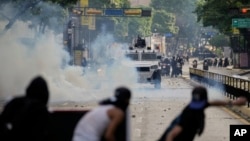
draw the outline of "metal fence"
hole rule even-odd
[[[202,83],[208,86],[217,88],[223,92],[225,96],[229,97],[230,99],[234,99],[240,96],[244,96],[247,97],[248,101],[247,105],[249,109],[250,107],[250,81],[245,79],[237,78],[231,76],[210,72],[203,70],[193,68],[189,68],[190,76],[191,79],[200,82],[198,83]]]

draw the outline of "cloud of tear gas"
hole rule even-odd
[[[94,55],[99,67],[93,67],[86,71],[86,74],[83,75],[83,68],[79,66],[70,66],[62,67],[63,63],[67,62],[71,59],[68,54],[64,49],[62,44],[57,41],[62,41],[62,37],[54,35],[52,31],[48,31],[43,35],[39,36],[39,38],[35,38],[32,29],[28,28],[28,23],[17,22],[11,29],[0,37],[0,42],[1,46],[0,50],[0,64],[1,68],[0,75],[0,99],[5,99],[14,96],[24,94],[25,90],[31,79],[37,75],[42,75],[47,80],[50,91],[50,102],[63,101],[90,101],[95,100],[112,95],[114,88],[121,85],[131,87],[136,81],[136,73],[132,68],[128,68],[122,65],[122,61],[127,61],[122,55],[122,51],[118,45],[110,47],[108,51],[102,48],[108,43],[112,43],[114,41],[111,35],[101,34],[92,45],[93,49],[93,53],[102,53],[107,55]],[[107,63],[112,55],[116,58],[113,64]],[[103,92],[102,89],[106,89]]]
[[[225,96],[223,95],[225,90],[224,86],[222,84],[218,83],[215,82],[210,80],[206,80],[202,78],[196,77],[198,76],[193,76],[192,79],[193,80],[192,83],[193,81],[192,85],[195,86],[205,86],[207,88],[208,92],[208,96],[210,100],[223,99],[225,99]],[[211,85],[208,85],[209,84]]]
[[[103,83],[98,87],[107,88],[114,88],[118,86],[123,85],[132,87],[136,82],[137,78],[137,74],[134,68],[126,66],[125,63],[130,61],[126,58],[125,59],[124,53],[125,51],[123,50],[124,46],[129,46],[125,44],[116,43],[114,37],[110,34],[106,32],[104,27],[103,27],[101,32],[94,41],[91,45],[91,51],[92,56],[90,61],[96,66],[97,73],[99,77],[98,78],[94,77],[95,80],[91,81],[93,82],[97,81],[99,84],[98,80],[99,81]],[[90,75],[86,77],[92,76],[90,71],[89,70],[88,72]]]

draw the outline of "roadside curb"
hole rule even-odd
[[[246,106],[235,106],[231,107],[228,107],[228,109],[229,109],[236,113],[242,117],[250,123],[250,108],[249,108]]]

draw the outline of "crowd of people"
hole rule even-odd
[[[231,65],[233,65],[232,60],[227,57],[223,58],[225,59],[221,58],[205,58],[203,61],[203,70],[208,70],[209,67],[227,67]],[[192,63],[193,67],[193,68],[197,68],[198,64],[198,60],[195,59],[195,61],[194,59]]]
[[[161,72],[162,76],[164,76],[177,77],[181,75],[182,75],[182,68],[185,62],[185,61],[184,57],[178,56],[174,56],[171,58],[163,58],[159,63],[160,68],[161,66]]]
[[[229,61],[231,60],[227,57],[223,58],[225,59],[221,58],[208,59],[204,59],[208,62],[208,66],[219,67],[226,67],[230,65],[232,65],[232,61]]]
[[[49,121],[49,115],[50,113],[47,106],[49,98],[49,90],[45,79],[40,76],[38,76],[31,81],[26,90],[26,94],[24,96],[16,97],[5,105],[0,117],[0,139],[3,141],[15,141],[19,140],[32,141],[48,141],[49,139],[48,127]],[[115,141],[116,139],[115,132],[126,116],[126,111],[131,101],[132,93],[128,87],[119,87],[114,90],[114,95],[107,99],[100,101],[99,105],[82,116],[78,122],[73,132],[72,141],[102,141],[103,139],[106,141]],[[231,106],[236,105],[242,105],[246,104],[247,100],[244,96],[231,101],[226,100],[210,101],[208,99],[208,93],[206,88],[202,86],[197,86],[193,88],[191,95],[192,95],[191,101],[186,106],[167,128],[158,141],[190,141],[194,140],[195,134],[200,135],[203,133],[205,126],[205,109],[212,106],[222,106],[227,105]]]

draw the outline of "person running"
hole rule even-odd
[[[205,87],[201,86],[196,86],[192,91],[192,99],[191,101],[178,116],[174,119],[170,125],[166,130],[158,141],[193,141],[197,133],[199,136],[202,134],[205,127],[205,112],[204,114],[205,109],[211,106],[223,106],[230,105],[228,106],[237,105],[242,105],[246,104],[247,100],[245,97],[240,97],[237,99],[233,101],[226,101],[220,100],[212,101],[208,102],[207,90]]]
[[[82,117],[77,124],[73,134],[73,138],[72,141],[99,141],[103,138],[107,141],[115,141],[115,132],[119,126],[125,118],[126,112],[127,107],[129,106],[129,102],[131,97],[131,93],[129,89],[124,87],[120,87],[115,90],[115,92],[114,97],[101,101],[99,106],[91,110]]]

